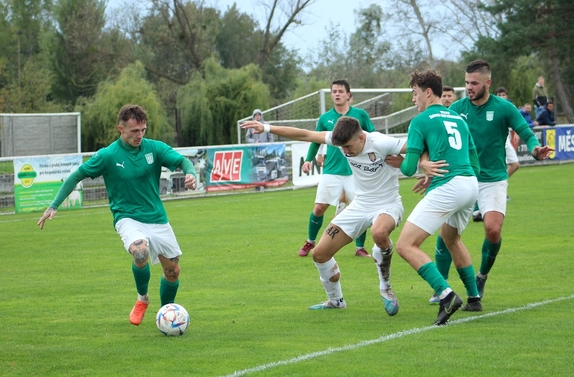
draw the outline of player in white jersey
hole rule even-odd
[[[347,160],[352,170],[355,183],[355,196],[351,204],[332,220],[316,247],[312,250],[312,255],[328,298],[326,302],[311,306],[309,310],[326,309],[339,309],[347,307],[343,296],[340,281],[340,270],[334,258],[335,253],[370,227],[374,242],[373,255],[379,276],[379,288],[386,312],[391,316],[396,314],[399,308],[398,301],[390,286],[390,267],[393,247],[389,235],[400,224],[404,211],[399,193],[398,170],[385,163],[385,157],[404,152],[404,141],[375,132],[371,133],[364,132],[361,128],[358,120],[352,117],[342,116],[338,120],[333,131],[316,132],[297,128],[266,125],[253,121],[244,123],[241,127],[254,129],[256,133],[269,132],[292,139],[338,146]]]

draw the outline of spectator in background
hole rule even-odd
[[[511,101],[508,96],[508,90],[504,87],[498,87],[495,92],[495,95],[499,97],[503,98],[509,101]]]
[[[537,121],[532,119],[531,112],[532,109],[530,104],[526,103],[523,107],[519,109],[520,112],[527,122],[528,124],[531,128],[539,125]]]
[[[447,107],[448,109],[452,103],[456,101],[457,97],[453,87],[449,86],[443,86],[443,91],[440,99],[443,106]]]
[[[274,135],[266,132],[259,134],[254,133],[252,129],[248,129],[245,137],[246,143],[259,143],[274,142]],[[260,109],[255,109],[252,115],[252,119],[265,124],[262,113]],[[254,191],[265,191],[265,186],[256,186]]]
[[[545,80],[543,76],[540,76],[532,91],[532,96],[535,109],[536,119],[542,111],[546,105],[548,101],[548,95],[545,86]]]
[[[554,112],[554,106],[552,102],[548,102],[543,108],[536,118],[536,120],[540,126],[555,126],[556,124]]]
[[[273,134],[265,132],[260,134],[254,133],[252,129],[248,129],[245,138],[246,143],[258,143],[273,142],[274,138]],[[260,109],[255,109],[252,115],[252,119],[264,124],[267,122],[264,122],[262,113]]]

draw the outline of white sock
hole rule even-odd
[[[384,258],[383,254],[388,254],[390,248],[386,249],[385,248],[385,253],[375,244],[373,247],[372,251],[372,255],[377,266],[377,271],[379,276],[380,284],[380,290],[384,290],[389,288],[390,286],[390,271],[389,274],[389,279],[385,279],[383,276],[380,266],[382,263]]]
[[[147,303],[149,302],[149,296],[147,294],[142,296],[138,292],[138,300],[142,302]]]
[[[446,296],[452,292],[452,289],[450,288],[446,288],[439,296],[439,297],[441,300],[445,298]]]
[[[341,271],[333,257],[328,262],[322,263],[315,262],[320,275],[320,279],[325,289],[327,295],[330,301],[334,302],[334,303],[343,298],[342,290],[341,288],[340,279],[336,282],[331,282],[330,279],[335,275]]]

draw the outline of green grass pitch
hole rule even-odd
[[[432,292],[429,286],[395,253],[391,280],[400,302],[400,311],[394,318],[386,315],[379,295],[377,274],[371,259],[354,257],[354,244],[343,248],[336,256],[342,272],[342,287],[349,309],[338,311],[307,311],[307,307],[326,299],[311,257],[298,258],[297,251],[306,238],[307,224],[316,189],[242,194],[166,202],[167,212],[182,249],[180,285],[177,301],[190,312],[191,326],[181,338],[166,338],[155,327],[154,317],[159,307],[160,266],[153,266],[150,287],[151,305],[140,327],[130,325],[127,317],[136,298],[130,258],[113,228],[111,215],[106,207],[62,212],[41,231],[35,226],[40,213],[0,216],[0,376],[226,376],[230,375],[267,376],[573,376],[574,327],[573,188],[574,164],[521,168],[511,179],[501,252],[487,282],[482,313],[457,312],[447,327],[430,327],[439,309],[426,303]],[[482,223],[470,223],[463,236],[477,270],[483,238]],[[415,180],[400,180],[406,216],[421,197],[410,191]],[[453,268],[450,281],[457,293],[465,291]],[[431,255],[434,251],[434,236],[422,246]],[[324,227],[335,211],[331,208],[326,214]],[[400,227],[390,237],[396,242]]]

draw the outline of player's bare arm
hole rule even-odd
[[[385,163],[389,165],[394,168],[400,168],[401,165],[404,160],[404,157],[401,155],[387,155],[385,158]]]
[[[40,229],[43,229],[45,222],[48,218],[51,221],[54,217],[57,211],[58,210],[51,207],[48,207],[45,211],[42,216],[39,220],[37,224],[37,226],[40,226]]]
[[[320,144],[325,142],[325,137],[328,132],[322,132],[312,131],[285,126],[276,126],[265,124],[255,121],[249,121],[240,126],[245,129],[253,129],[255,133],[269,132],[281,136],[294,140],[313,142]]]

